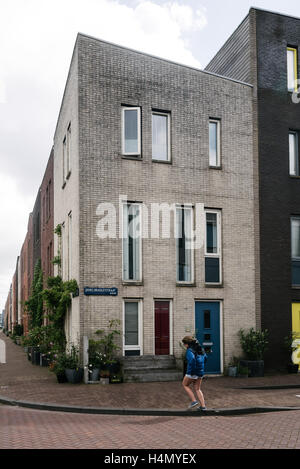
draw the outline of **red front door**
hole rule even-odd
[[[170,301],[155,301],[155,355],[169,355],[170,351]]]

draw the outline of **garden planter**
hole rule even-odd
[[[93,368],[89,374],[89,380],[92,381],[97,381],[99,380],[100,370],[99,368]]]
[[[109,384],[109,377],[100,377],[100,384]]]
[[[29,361],[32,361],[32,347],[30,346],[28,347],[27,348],[27,357]]]
[[[229,366],[228,369],[228,376],[231,377],[235,377],[237,376],[238,368],[233,366]]]
[[[83,377],[83,368],[80,368],[76,369],[66,369],[65,372],[67,379],[68,382],[74,384],[80,383],[82,381]]]
[[[49,358],[48,358],[42,354],[40,354],[40,366],[46,367],[49,366],[50,361]]]
[[[299,365],[297,364],[289,363],[287,366],[287,370],[289,374],[298,373],[299,369]]]
[[[65,383],[67,382],[67,378],[65,372],[64,373],[60,373],[56,374],[57,382],[60,383]]]
[[[264,375],[264,361],[262,360],[241,360],[240,362],[240,366],[243,367],[248,368],[248,377],[263,377]]]
[[[31,358],[32,364],[36,365],[40,365],[40,352],[36,350],[35,351],[34,347],[31,353]]]

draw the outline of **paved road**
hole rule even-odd
[[[49,449],[192,449],[300,449],[300,411],[280,412],[231,417],[156,417],[93,415],[42,411],[6,406],[0,406],[0,449]]]

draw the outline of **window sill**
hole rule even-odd
[[[205,283],[205,288],[224,288],[224,287],[223,283],[218,284],[216,283],[217,284],[209,283]]]
[[[176,282],[176,287],[196,287],[196,283],[184,283]]]
[[[295,285],[291,285],[293,286],[291,288],[296,290],[300,290],[300,284],[299,286]]]
[[[209,169],[216,170],[222,170],[222,166],[209,166]]]
[[[125,286],[144,286],[143,281],[122,281],[122,285]]]
[[[140,161],[142,160],[142,156],[140,155],[127,155],[121,154],[122,159],[132,160],[136,161]]]
[[[169,164],[170,166],[172,163],[172,161],[170,160],[162,160],[152,159],[152,162],[155,163]]]
[[[300,179],[300,174],[299,176],[297,175],[290,175],[288,176],[292,179]]]

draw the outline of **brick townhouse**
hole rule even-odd
[[[252,141],[252,86],[157,58],[79,34],[77,38],[54,138],[54,226],[62,224],[62,274],[64,279],[77,278],[80,296],[73,298],[66,325],[68,340],[74,342],[85,336],[92,337],[95,330],[107,327],[110,318],[120,319],[122,334],[121,351],[124,356],[167,355],[181,356],[180,342],[183,336],[196,333],[198,338],[214,351],[207,371],[219,374],[239,346],[237,331],[241,328],[260,327],[260,314],[256,282],[254,212],[256,193]],[[173,230],[169,238],[142,237],[140,227],[145,222],[144,211],[151,210],[152,204],[174,204],[173,218],[184,234],[179,240],[175,239]],[[116,236],[100,239],[97,233],[102,203],[112,204],[117,214]],[[203,244],[199,249],[192,250],[184,238],[195,227],[200,228]],[[134,235],[122,240],[118,234],[126,231],[132,219]],[[95,295],[102,288],[115,295]],[[58,246],[58,238],[54,237],[54,253]],[[203,206],[203,211],[197,212],[196,205]]]

